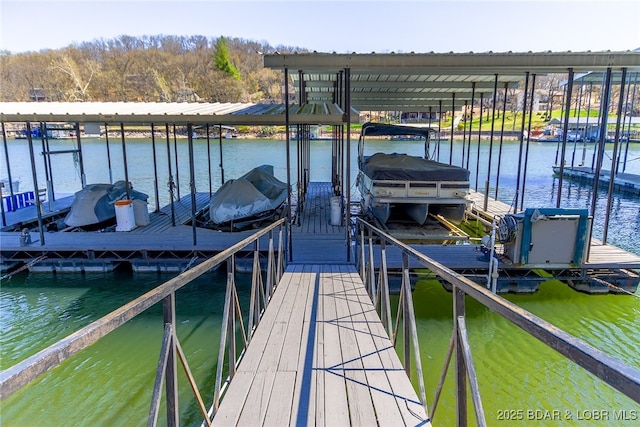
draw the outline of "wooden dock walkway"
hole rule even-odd
[[[328,182],[313,182],[308,185],[304,210],[299,215],[299,220],[292,226],[293,252],[293,262],[300,263],[316,263],[325,264],[344,263],[347,259],[347,243],[346,228],[344,224],[338,225],[331,225],[330,201],[333,194],[332,184]]]
[[[424,408],[402,366],[395,350],[384,329],[359,276],[353,266],[341,265],[298,264],[289,266],[279,284],[213,420],[213,426],[365,426],[430,425]]]

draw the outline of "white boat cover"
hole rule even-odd
[[[211,198],[209,214],[211,221],[216,224],[220,224],[247,219],[275,210],[283,204],[287,197],[287,185],[274,177],[272,165],[263,165],[253,169],[238,179],[228,181],[223,184]]]
[[[469,170],[459,167],[404,154],[393,154],[377,153],[364,159],[361,169],[368,177],[374,180],[401,180],[424,181],[468,181],[470,174]]]
[[[88,226],[101,223],[116,217],[115,207],[115,201],[127,199],[126,187],[124,181],[118,181],[113,184],[104,184],[102,183],[86,185],[85,188],[75,193],[75,197],[70,210],[64,221],[66,225],[76,227]],[[132,200],[140,200],[147,201],[149,195],[134,190],[130,188],[129,195]]]

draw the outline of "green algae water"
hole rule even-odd
[[[640,406],[475,301],[467,298],[467,329],[488,425],[583,426],[640,425]],[[0,404],[0,423],[3,427],[43,425],[52,426],[129,426],[146,424],[162,335],[162,308],[158,304]],[[111,274],[19,274],[0,284],[0,369],[7,368],[148,291],[173,276],[118,272]],[[584,295],[557,281],[548,280],[532,295],[504,295],[507,299],[630,366],[640,370],[638,326],[640,322],[640,295]],[[206,404],[211,401],[218,349],[225,288],[224,275],[214,273],[203,276],[177,293],[177,333]],[[452,332],[452,295],[434,280],[419,281],[414,296],[428,403],[432,403]],[[277,178],[286,179],[284,141],[225,141],[225,177],[233,178],[264,162],[264,150],[271,152]],[[557,186],[551,172],[556,144],[539,144],[531,149],[524,206],[553,207]],[[611,223],[608,241],[640,255],[640,202],[637,196],[615,195]],[[108,182],[104,159],[104,144],[99,141],[82,141],[89,182]],[[505,144],[499,198],[509,204],[513,195],[518,144]],[[454,373],[451,366],[433,424],[443,426],[455,425]],[[200,415],[183,373],[179,370],[181,425],[200,426]],[[330,142],[313,142],[311,180],[328,181]],[[565,181],[562,189],[564,207],[589,207],[591,188]],[[61,180],[56,190],[65,193],[79,190],[71,158],[68,165],[54,165],[54,179]],[[153,175],[137,168],[129,174],[135,188],[153,195]],[[149,158],[149,141],[133,141],[127,145],[129,160]],[[600,191],[593,237],[601,238],[605,196]],[[640,145],[630,147],[628,173],[640,173]],[[197,191],[206,189],[207,164],[198,163]],[[18,141],[9,141],[11,159],[23,157],[27,148]],[[248,298],[249,277],[237,277],[241,298]],[[114,179],[123,179],[117,156],[120,147],[113,149]],[[206,147],[200,142],[196,147],[196,161],[206,160]],[[29,173],[16,174],[23,189],[29,189]],[[179,142],[181,161],[186,159],[186,142]],[[389,150],[390,141],[379,141],[380,151]],[[180,173],[187,177],[189,165],[180,163]],[[186,195],[188,179],[183,178],[180,183]],[[469,399],[469,419],[473,425],[473,409]],[[161,177],[166,160],[159,159]],[[214,169],[214,189],[220,185]],[[481,163],[488,148],[482,145]],[[480,175],[486,170],[486,164],[479,165]],[[164,204],[169,196],[159,195]],[[462,150],[456,144],[454,156]],[[165,422],[162,408],[160,424]]]
[[[160,302],[39,379],[2,402],[2,426],[30,426],[35,425],[66,426],[95,425],[113,426],[146,425],[163,332],[162,306]],[[139,296],[172,277],[168,275],[136,275],[131,272],[105,275],[66,274],[57,276],[45,274],[30,275],[26,274],[17,275],[3,285],[0,295],[0,307],[2,314],[2,370],[7,368]],[[177,334],[193,374],[204,396],[212,396],[225,292],[225,275],[210,273],[199,278],[176,293]],[[199,425],[200,415],[183,372],[178,362],[181,418],[184,425]],[[251,282],[243,275],[238,275],[237,283],[240,300],[247,300]],[[160,413],[160,426],[166,413],[163,407]]]

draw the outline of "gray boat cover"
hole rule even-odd
[[[253,169],[238,179],[228,181],[223,184],[210,199],[209,219],[215,224],[219,224],[251,218],[276,209],[281,206],[287,197],[287,185],[274,177],[272,165],[263,165]]]
[[[470,174],[469,170],[459,167],[404,154],[393,154],[377,153],[364,159],[361,169],[369,178],[376,180],[402,180],[425,181],[468,181]]]
[[[116,217],[115,206],[115,201],[127,199],[125,181],[118,181],[113,184],[101,184],[103,183],[85,185],[85,188],[75,193],[75,197],[70,210],[64,221],[67,226],[79,227],[98,224]],[[129,195],[132,200],[140,200],[147,201],[149,195],[134,190],[130,188]]]

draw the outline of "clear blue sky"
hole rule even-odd
[[[467,0],[376,1],[294,0],[289,1],[147,0],[111,1],[95,0],[58,1],[0,0],[0,48],[16,53],[24,51],[61,48],[71,43],[113,38],[119,35],[201,35],[214,38],[221,36],[265,42],[275,47],[280,45],[300,47],[318,51],[343,53],[433,52],[576,51],[628,50],[640,47],[640,0],[505,0],[501,1]]]

